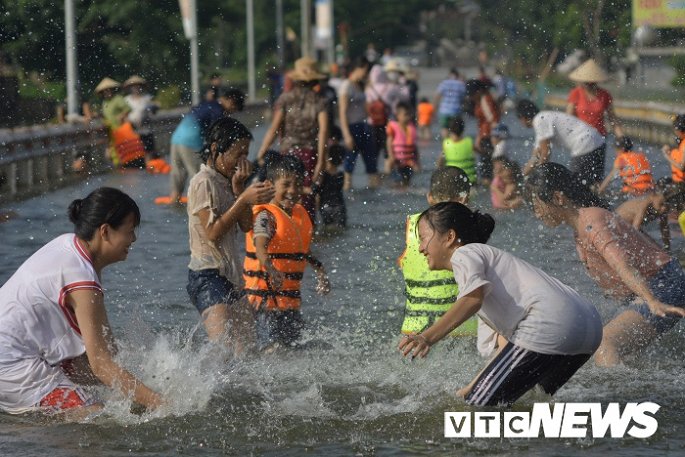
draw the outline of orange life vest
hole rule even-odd
[[[112,140],[119,159],[119,164],[122,166],[127,164],[135,160],[144,158],[145,154],[144,146],[139,135],[135,131],[131,123],[127,122],[112,131]]]
[[[171,170],[171,167],[164,159],[158,158],[156,159],[152,159],[146,162],[146,169],[148,173],[153,174],[169,174]]]
[[[265,270],[261,267],[256,255],[256,250],[253,239],[254,234],[252,230],[246,234],[246,254],[243,272],[247,297],[250,302],[256,309],[279,310],[298,310],[301,304],[300,291],[300,285],[306,265],[306,257],[309,253],[313,227],[310,217],[304,207],[298,204],[294,205],[291,217],[275,204],[253,205],[253,218],[257,216],[261,211],[266,210],[272,214],[276,221],[276,232],[269,242],[267,251],[273,265],[277,270],[284,273],[285,277],[280,290],[274,290],[271,286]]]
[[[623,151],[617,156],[616,161],[619,168],[619,174],[623,182],[623,186],[622,191],[626,193],[636,194],[640,194],[653,189],[654,184],[651,167],[644,153],[631,151]]]
[[[678,163],[682,163],[683,159],[685,155],[685,139],[681,141],[679,147],[672,150],[670,155],[672,159]],[[671,164],[672,178],[674,182],[685,182],[685,171],[678,168]]]

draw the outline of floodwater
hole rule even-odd
[[[443,412],[471,410],[453,395],[477,373],[483,363],[472,339],[464,338],[438,344],[426,360],[403,360],[396,349],[403,312],[403,281],[395,260],[402,253],[405,216],[426,208],[425,191],[440,146],[433,143],[422,145],[424,171],[416,176],[413,189],[403,193],[386,187],[378,191],[357,190],[348,201],[350,226],[344,234],[319,238],[313,248],[328,269],[333,289],[326,298],[314,294],[312,274],[303,283],[303,312],[308,322],[306,349],[229,360],[209,343],[185,291],[188,258],[187,219],[183,209],[153,205],[153,197],[167,193],[169,177],[113,173],[12,206],[20,217],[0,225],[0,282],[4,282],[26,257],[55,236],[72,229],[65,214],[69,202],[102,185],[119,187],[133,196],[142,208],[142,222],[128,260],[105,269],[106,305],[120,348],[120,362],[169,399],[169,409],[152,414],[132,414],[129,401],[104,390],[105,412],[82,423],[60,423],[33,416],[18,417],[0,414],[0,455],[6,456],[241,455],[500,455],[538,455],[606,454],[631,456],[685,452],[685,378],[682,324],[620,368],[600,369],[588,362],[555,397],[556,402],[657,402],[659,431],[650,439],[447,439],[443,437]],[[584,272],[576,256],[570,231],[564,227],[554,230],[545,229],[526,208],[515,212],[493,212],[498,223],[490,243],[524,258],[572,286],[595,302],[605,322],[618,311],[616,303],[604,297]],[[506,119],[514,134],[514,156],[522,163],[529,154],[531,131],[523,131],[513,117]],[[527,394],[513,408],[528,411],[536,401],[550,401],[541,394]],[[664,176],[668,170],[655,147],[650,154],[657,176]],[[473,197],[473,205],[489,212],[489,195],[482,190]],[[360,160],[354,184],[360,189],[365,181]],[[673,246],[682,253],[684,242],[679,236]],[[473,123],[467,123],[467,134],[476,132]],[[254,130],[259,143],[265,129]]]

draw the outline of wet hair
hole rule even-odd
[[[68,217],[74,225],[74,232],[80,239],[88,241],[92,239],[101,225],[107,224],[115,229],[119,228],[130,214],[134,215],[135,226],[139,225],[141,217],[139,207],[131,197],[118,189],[107,187],[102,187],[95,190],[83,199],[75,199],[68,207]]]
[[[207,162],[211,155],[213,162],[221,154],[225,152],[238,141],[244,139],[252,140],[253,136],[249,130],[241,123],[228,115],[220,118],[211,125],[206,136],[202,154],[203,161]],[[217,149],[212,153],[210,147],[215,144]]]
[[[537,196],[541,200],[546,203],[551,203],[555,192],[561,192],[578,207],[598,207],[606,209],[610,209],[610,205],[608,201],[600,197],[591,191],[589,187],[576,175],[562,165],[553,162],[549,162],[534,167],[527,179],[525,185],[525,197],[531,203],[533,196]]]
[[[341,165],[343,161],[344,157],[346,153],[346,149],[341,145],[331,145],[328,150],[328,160],[336,167]]]
[[[268,164],[265,178],[273,183],[281,178],[295,176],[301,183],[304,179],[305,173],[305,168],[303,162],[297,157],[290,155],[281,155],[280,157],[276,158],[270,163]]]
[[[408,114],[411,116],[413,110],[412,106],[409,102],[403,101],[402,101],[398,103],[397,104],[395,108],[395,112],[398,112],[399,110],[403,110]]]
[[[471,188],[471,184],[467,175],[462,168],[451,166],[447,166],[435,170],[431,176],[430,183],[430,194],[433,199],[438,202],[449,201],[459,198],[464,198],[469,195]]]
[[[617,137],[615,141],[615,147],[621,150],[626,151],[632,151],[634,146],[631,138],[626,136],[622,136],[624,137]]]
[[[680,114],[675,116],[673,124],[674,129],[675,129],[681,132],[685,132],[685,114]]]
[[[448,132],[461,136],[463,134],[465,126],[464,121],[461,117],[457,116],[451,120],[448,126]]]
[[[532,120],[539,112],[538,107],[530,100],[525,99],[519,101],[516,108],[517,116],[525,119]]]
[[[228,88],[220,93],[220,98],[226,98],[233,101],[236,107],[237,111],[243,111],[244,107],[246,95],[242,90],[235,88]]]
[[[477,211],[473,211],[463,204],[456,202],[442,202],[434,205],[419,215],[419,221],[424,218],[431,228],[436,232],[440,234],[447,233],[450,229],[456,232],[459,242],[464,245],[474,243],[486,243],[493,231],[495,226],[495,220],[488,214]]]

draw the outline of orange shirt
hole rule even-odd
[[[685,138],[680,143],[678,148],[672,149],[670,155],[671,159],[681,164],[685,156]],[[678,168],[671,164],[672,178],[674,182],[685,182],[685,173],[682,169],[678,169]]]
[[[430,103],[425,102],[423,103],[419,103],[417,108],[418,116],[418,126],[427,126],[431,124],[432,118],[434,111],[434,106]]]

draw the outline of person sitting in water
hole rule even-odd
[[[596,363],[600,365],[615,365],[621,362],[625,355],[649,344],[662,334],[672,328],[685,314],[685,272],[677,260],[658,247],[652,239],[637,230],[618,215],[609,211],[607,202],[597,196],[575,175],[564,166],[550,162],[533,168],[526,184],[526,192],[533,206],[536,217],[548,226],[555,227],[565,223],[573,229],[577,252],[588,273],[601,288],[630,307],[622,312],[605,326],[602,344],[596,354]]]
[[[50,413],[69,412],[74,420],[101,408],[98,400],[82,388],[84,384],[103,384],[117,389],[137,403],[152,409],[159,407],[164,401],[160,395],[144,384],[115,360],[116,346],[107,317],[101,280],[102,270],[109,265],[126,260],[130,247],[136,240],[135,231],[140,221],[139,208],[129,196],[116,189],[104,187],[91,192],[85,199],[74,200],[69,207],[69,218],[75,227],[74,233],[64,234],[52,240],[27,259],[0,289],[0,410],[16,413],[38,410]]]
[[[601,319],[595,307],[571,288],[537,268],[506,252],[486,244],[495,226],[495,221],[491,216],[472,211],[462,204],[455,202],[443,202],[430,207],[419,216],[418,231],[420,242],[419,251],[425,255],[431,270],[451,269],[459,288],[458,298],[451,308],[429,328],[420,333],[405,334],[398,347],[404,355],[426,357],[432,346],[477,313],[484,322],[507,341],[469,385],[458,392],[470,405],[481,406],[510,405],[537,384],[550,396],[567,382],[590,358],[600,344],[602,337]]]
[[[326,294],[331,290],[323,264],[311,256],[310,247],[313,231],[313,224],[306,209],[298,203],[302,194],[305,169],[303,164],[296,156],[284,155],[267,169],[267,180],[275,187],[275,193],[271,201],[267,204],[253,206],[254,223],[253,230],[246,235],[246,254],[243,271],[245,283],[245,292],[256,313],[258,347],[263,350],[268,349],[277,343],[287,346],[293,345],[299,338],[304,325],[300,309],[301,303],[300,285],[307,261],[314,267],[317,277],[317,293]]]
[[[685,210],[685,184],[678,185],[672,182],[670,178],[662,178],[657,183],[655,189],[651,192],[639,198],[629,200],[621,204],[615,211],[619,215],[625,220],[632,224],[638,231],[645,224],[653,221],[659,218],[659,224],[662,242],[665,250],[670,252],[671,246],[671,237],[669,223],[669,216],[674,213],[677,214],[681,211]]]

